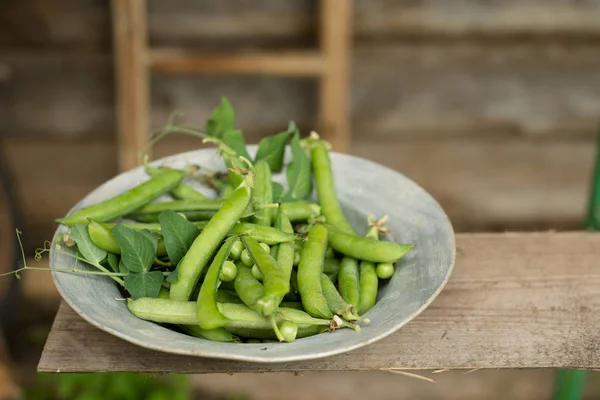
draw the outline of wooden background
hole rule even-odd
[[[583,217],[594,156],[594,139],[600,118],[600,2],[569,0],[485,0],[427,1],[355,0],[351,94],[353,137],[351,152],[396,168],[418,182],[439,199],[459,231],[518,229],[579,228]],[[54,232],[52,218],[63,214],[82,196],[116,173],[114,92],[111,27],[109,2],[98,0],[8,0],[0,4],[0,134],[17,182],[26,221],[23,229],[28,247],[37,247]],[[151,0],[149,4],[150,41],[153,46],[183,46],[214,51],[310,47],[316,45],[316,5],[315,1]],[[202,124],[222,94],[228,96],[236,109],[239,124],[252,142],[284,128],[290,118],[296,120],[306,134],[316,121],[316,86],[314,81],[258,77],[202,76],[152,76],[152,127],[160,126],[174,109],[185,111],[187,121]],[[157,154],[168,154],[198,147],[199,142],[179,139],[162,144]]]

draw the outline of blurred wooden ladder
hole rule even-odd
[[[320,49],[306,52],[264,53],[246,55],[205,55],[177,49],[155,49],[149,47],[147,39],[147,12],[145,0],[112,0],[116,82],[117,80],[118,158],[120,171],[130,169],[140,164],[138,153],[144,148],[148,141],[150,106],[150,73],[221,73],[255,75],[273,75],[293,77],[311,77],[320,78],[318,129],[322,136],[331,142],[336,151],[344,152],[348,150],[350,138],[348,79],[351,32],[351,0],[320,0]]]

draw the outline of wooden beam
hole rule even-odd
[[[296,77],[309,77],[320,76],[323,71],[323,59],[319,53],[310,51],[306,52],[289,52],[229,55],[202,55],[183,50],[169,49],[155,49],[150,51],[148,61],[150,68],[156,72],[172,74],[177,73],[206,73],[285,76]]]
[[[320,30],[321,38],[321,50],[324,55],[326,64],[320,86],[319,105],[319,125],[322,136],[332,144],[334,150],[340,152],[348,152],[351,135],[349,117],[350,94],[348,89],[349,83],[349,64],[351,32],[352,0],[321,0]]]
[[[429,308],[397,332],[375,343],[348,353],[321,359],[293,363],[259,364],[180,356],[147,350],[124,341],[97,329],[80,318],[65,303],[60,308],[38,366],[40,372],[77,372],[122,371],[195,373],[339,370],[515,368],[567,368],[600,369],[600,272],[597,267],[600,251],[600,234],[592,232],[541,233],[457,234],[457,262],[449,283]]]
[[[145,0],[113,0],[112,4],[115,63],[117,102],[117,113],[118,127],[117,132],[119,148],[118,164],[121,171],[130,169],[139,165],[142,161],[140,152],[144,150],[148,141],[149,111],[149,79],[146,58],[147,35],[146,8]]]

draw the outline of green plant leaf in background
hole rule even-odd
[[[156,252],[152,241],[144,234],[121,224],[118,224],[113,227],[112,232],[121,248],[121,260],[128,271],[138,273],[147,272],[153,264]]]
[[[226,97],[222,97],[221,103],[214,108],[211,117],[206,124],[206,134],[209,136],[221,139],[226,131],[235,129],[235,114],[232,106]]]
[[[92,241],[89,235],[87,227],[88,225],[84,223],[80,223],[72,226],[70,230],[70,233],[73,240],[77,244],[77,248],[83,257],[91,263],[95,263],[98,264],[105,259],[107,255],[106,251],[97,247]]]
[[[286,145],[291,132],[287,131],[274,135],[265,137],[260,140],[254,162],[262,160],[267,162],[272,172],[280,172],[283,166],[283,161]]]
[[[164,239],[167,252],[172,265],[177,265],[189,249],[193,242],[200,232],[195,225],[179,214],[171,210],[167,210],[159,213],[159,221]]]
[[[233,150],[240,156],[244,157],[250,161],[250,156],[247,151],[246,144],[242,132],[239,130],[233,129],[225,131],[222,137],[223,142]]]
[[[164,279],[163,273],[159,271],[153,271],[149,272],[130,274],[124,277],[124,284],[125,288],[130,294],[133,299],[144,297],[148,297],[157,298]]]
[[[288,166],[286,171],[286,175],[288,186],[288,190],[286,194],[286,200],[301,200],[306,198],[312,191],[311,168],[311,163],[300,143],[299,134],[295,133],[292,138],[291,146],[292,160]]]
[[[283,202],[285,189],[284,188],[280,183],[276,182],[272,182],[272,193],[273,201],[274,203],[278,203]]]

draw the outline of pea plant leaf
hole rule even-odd
[[[280,183],[272,181],[272,193],[273,201],[274,203],[278,203],[283,202],[284,198],[284,192],[285,192],[284,188]]]
[[[108,253],[107,258],[108,263],[113,272],[119,272],[119,256],[113,253]]]
[[[274,135],[265,137],[260,140],[254,162],[262,160],[267,162],[272,172],[280,172],[282,168],[286,144],[290,135],[290,131],[286,131]]]
[[[166,281],[170,283],[176,282],[178,279],[178,269],[177,267],[166,277]]]
[[[195,225],[179,214],[171,210],[167,210],[159,213],[159,221],[164,239],[166,250],[172,265],[177,265],[187,252],[200,231]]]
[[[235,114],[232,106],[226,97],[222,97],[221,103],[214,108],[211,117],[206,124],[206,134],[209,136],[221,139],[226,131],[231,130],[235,128]]]
[[[157,298],[159,294],[164,278],[163,273],[159,271],[153,271],[149,272],[146,272],[131,274],[124,277],[124,284],[125,288],[130,294],[133,299],[148,297]]]
[[[127,268],[124,264],[122,258],[119,262],[118,268],[118,272],[123,273],[129,273],[128,269]]]
[[[301,146],[299,137],[299,133],[296,132],[292,138],[291,144],[292,160],[289,164],[286,171],[286,175],[288,186],[288,190],[285,197],[287,201],[301,200],[306,198],[312,191],[311,168],[311,164],[310,160]]]
[[[222,137],[223,142],[233,150],[240,156],[250,159],[250,157],[247,151],[246,144],[242,132],[239,130],[233,129],[225,131]]]
[[[121,260],[127,270],[134,273],[143,273],[149,271],[153,264],[156,253],[154,243],[144,234],[121,224],[117,224],[112,228],[112,232],[120,246],[121,250]]]
[[[158,241],[158,234],[154,232],[152,232],[146,229],[144,229],[140,231],[139,232],[148,238],[151,242],[153,246],[154,252],[155,255],[157,251]]]
[[[79,252],[86,260],[92,264],[98,264],[107,257],[107,252],[104,250],[97,247],[92,241],[88,232],[88,224],[84,223],[80,223],[72,226],[70,230],[70,234],[73,240],[76,244]]]

